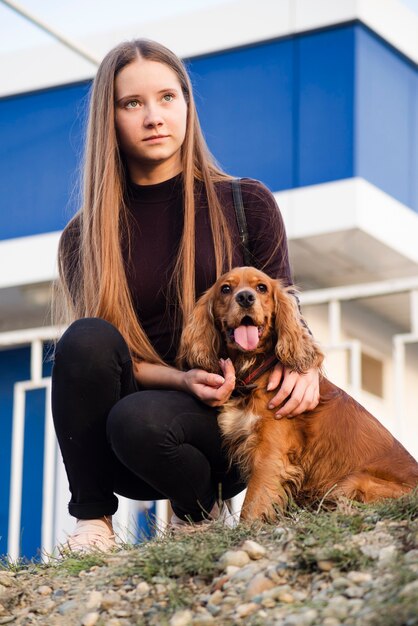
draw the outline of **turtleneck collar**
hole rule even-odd
[[[128,196],[135,202],[157,203],[164,202],[179,196],[182,191],[182,173],[179,173],[174,177],[160,183],[147,185],[140,185],[130,181],[128,183]]]

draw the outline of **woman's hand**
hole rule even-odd
[[[212,407],[217,407],[223,405],[229,398],[235,386],[235,369],[230,359],[225,360],[221,359],[220,364],[224,376],[210,373],[200,369],[192,369],[184,373],[184,390],[200,399],[206,404]]]
[[[317,406],[320,397],[319,392],[319,370],[315,368],[308,370],[304,375],[284,367],[280,364],[276,364],[270,376],[267,388],[270,391],[278,388],[281,382],[280,390],[269,402],[268,408],[272,409],[279,406],[285,402],[275,414],[276,419],[286,417],[294,417],[306,411],[312,410]]]

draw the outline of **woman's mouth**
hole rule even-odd
[[[157,142],[165,139],[168,138],[168,135],[158,135],[156,136],[152,136],[144,139],[143,141],[150,143]]]

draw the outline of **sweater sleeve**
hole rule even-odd
[[[281,279],[286,286],[292,284],[292,275],[289,262],[288,246],[285,228],[282,216],[272,193],[260,181],[244,178],[241,182],[242,195],[248,230],[250,251],[254,261],[254,265],[272,277]]]

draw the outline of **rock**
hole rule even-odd
[[[209,602],[206,606],[206,608],[211,615],[216,616],[221,612],[221,608],[217,605],[214,605],[210,603]]]
[[[348,578],[342,577],[338,577],[333,580],[332,585],[335,589],[343,589],[350,586],[350,582]]]
[[[266,555],[266,550],[263,546],[256,542],[251,540],[246,540],[241,548],[248,554],[251,559],[256,560],[260,559]]]
[[[392,544],[393,540],[391,535],[384,531],[371,531],[369,532],[361,533],[352,537],[352,542],[359,547],[362,553],[375,560],[379,559],[380,554],[383,548]],[[379,523],[375,525],[377,529]]]
[[[225,569],[230,566],[242,567],[246,565],[250,562],[250,558],[247,553],[243,550],[237,550],[235,551],[229,550],[222,555],[220,559],[220,565]]]
[[[222,576],[215,578],[212,585],[212,590],[214,591],[218,589],[222,589],[224,584],[229,581],[229,576]]]
[[[206,614],[200,614],[194,617],[192,623],[193,626],[210,626],[215,623],[214,617],[210,614],[208,613]]]
[[[245,582],[249,580],[254,577],[254,576],[258,571],[258,564],[251,563],[241,568],[237,568],[237,571],[231,577],[230,581],[234,583],[241,581]]]
[[[293,591],[292,594],[294,598],[295,602],[304,602],[306,601],[308,597],[308,593],[304,591]]]
[[[82,618],[81,623],[82,626],[95,626],[95,625],[99,619],[100,615],[98,612],[89,612]]]
[[[416,580],[409,583],[402,588],[399,594],[400,597],[404,597],[405,598],[409,596],[413,596],[416,595],[418,599],[418,580]]]
[[[357,571],[352,571],[347,574],[347,578],[352,582],[356,584],[362,584],[367,583],[372,581],[372,576],[370,573]]]
[[[76,600],[68,600],[60,605],[58,608],[58,612],[62,615],[66,615],[75,610],[78,608],[79,604]]]
[[[11,587],[13,583],[12,582],[12,577],[11,573],[7,572],[1,572],[0,575],[0,585],[4,586],[5,587]]]
[[[251,603],[247,603],[239,605],[236,609],[236,616],[239,618],[243,618],[248,616],[255,612],[259,607],[259,605],[253,602],[249,602]]]
[[[417,549],[413,549],[413,550],[408,551],[404,556],[405,563],[409,564],[410,563],[418,563],[418,551]]]
[[[348,605],[349,613],[350,615],[354,615],[363,607],[364,603],[363,599],[358,598],[354,598],[349,600]]]
[[[344,593],[347,597],[352,598],[361,598],[364,594],[367,591],[363,588],[358,586],[351,586],[346,589]]]
[[[259,601],[263,603],[265,607],[264,600],[269,600],[282,602],[288,604],[292,604],[295,600],[294,596],[290,593],[291,589],[289,585],[280,585],[267,590],[263,592],[259,595],[254,597],[253,600],[257,602]]]
[[[261,594],[265,591],[271,589],[275,587],[275,583],[271,579],[266,577],[263,573],[259,573],[250,581],[247,587],[245,592],[244,599],[250,600],[257,595]]]
[[[239,571],[240,571],[240,567],[238,567],[234,565],[229,565],[228,567],[227,565],[225,572],[228,577],[232,577],[233,575]]]
[[[119,596],[116,592],[112,592],[105,595],[102,600],[101,605],[104,610],[107,610],[111,608],[116,605],[119,601]]]
[[[40,595],[47,596],[52,594],[53,590],[52,588],[46,585],[40,585],[42,586],[38,587],[37,591]]]
[[[314,609],[306,609],[305,611],[298,613],[294,613],[286,617],[284,622],[284,626],[310,626],[314,623],[318,616],[318,612]]]
[[[288,569],[287,564],[283,562],[279,562],[278,564],[268,566],[265,571],[266,575],[270,578],[277,584],[285,584],[286,580],[283,574],[284,570]]]
[[[390,546],[383,547],[380,551],[379,557],[378,558],[378,562],[379,566],[385,566],[392,562],[396,557],[397,555],[397,550],[395,545],[388,545]]]
[[[142,597],[144,597],[148,596],[150,591],[150,587],[147,582],[143,581],[141,581],[136,587],[136,592]]]
[[[131,611],[122,609],[120,608],[115,611],[115,614],[117,617],[126,618],[130,617],[132,615]]]
[[[87,601],[86,605],[87,609],[98,609],[101,605],[101,604],[103,597],[102,593],[96,590],[93,590],[90,594]]]
[[[227,594],[224,598],[222,605],[230,605],[235,606],[237,603],[237,599],[238,597],[236,593],[232,594]]]
[[[294,602],[294,598],[293,595],[287,592],[281,592],[277,597],[277,599],[281,602],[285,603],[290,604]]]
[[[318,569],[325,572],[328,572],[332,570],[334,566],[334,564],[332,561],[328,560],[318,560],[317,563]]]
[[[154,590],[156,594],[160,596],[165,595],[167,591],[167,587],[166,585],[161,583],[157,583],[154,587]]]
[[[348,615],[348,601],[346,597],[340,596],[335,596],[330,598],[327,606],[323,608],[322,615],[324,617],[329,617],[336,618],[340,620],[344,620]]]
[[[176,612],[171,618],[169,622],[169,626],[188,626],[192,624],[193,616],[192,611],[188,610],[182,610]]]
[[[224,597],[224,595],[221,590],[217,590],[209,596],[209,603],[213,605],[217,605],[221,603]]]
[[[340,626],[341,622],[338,618],[332,617],[326,617],[322,622],[322,626]]]

